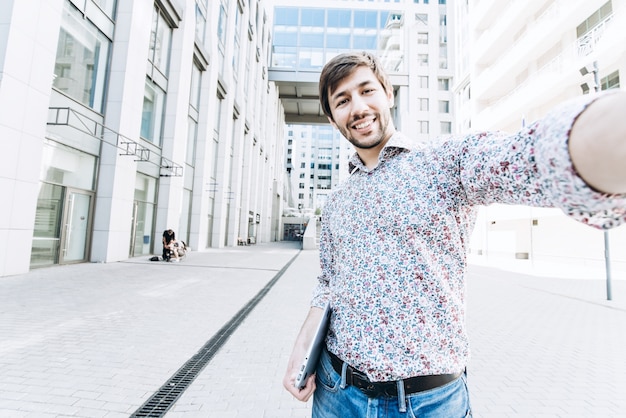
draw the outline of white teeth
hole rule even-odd
[[[372,124],[372,122],[371,120],[355,125],[356,130],[357,129],[361,129],[366,127]]]

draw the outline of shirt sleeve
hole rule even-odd
[[[334,274],[334,268],[332,244],[332,238],[327,223],[323,219],[320,235],[320,241],[319,245],[320,253],[320,262],[321,272],[318,278],[318,282],[313,292],[311,306],[323,308],[326,302],[330,297],[330,279]]]
[[[497,132],[468,135],[457,144],[459,170],[463,189],[470,204],[506,203],[559,208],[570,217],[596,228],[607,229],[618,226],[626,221],[626,194],[609,194],[598,192],[587,185],[574,169],[569,153],[568,142],[571,129],[576,119],[598,95],[581,97],[567,102],[559,106],[542,119],[512,135]]]

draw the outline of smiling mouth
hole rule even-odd
[[[366,120],[354,125],[353,126],[354,129],[361,130],[367,128],[372,125],[375,121],[376,120],[375,118],[373,119]]]

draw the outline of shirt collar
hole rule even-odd
[[[372,169],[368,169],[364,164],[356,151],[351,157],[348,165],[349,173],[352,174],[358,170],[366,172],[374,171],[381,163],[398,155],[404,151],[408,151],[415,148],[416,144],[400,132],[395,132],[385,145],[381,151],[378,158],[378,164]]]

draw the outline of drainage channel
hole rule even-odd
[[[159,389],[138,409],[132,414],[130,418],[155,417],[163,417],[209,362],[248,315],[276,283],[301,252],[298,252],[247,304],[208,341],[202,347],[197,353],[193,356]]]

